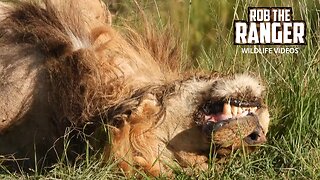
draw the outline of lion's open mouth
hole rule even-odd
[[[230,100],[212,103],[208,103],[204,106],[205,122],[211,121],[212,122],[217,122],[230,119],[239,118],[246,116],[252,113],[255,113],[257,109],[261,106],[259,102],[252,102],[242,101],[235,99],[228,99]]]

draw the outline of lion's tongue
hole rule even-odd
[[[218,122],[219,121],[226,120],[232,118],[232,116],[230,113],[229,115],[221,113],[221,114],[207,116],[205,117],[206,121]]]

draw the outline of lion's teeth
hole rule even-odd
[[[234,106],[231,106],[231,112],[233,116],[236,116],[238,112],[238,107]]]
[[[247,115],[251,112],[255,112],[257,109],[257,107],[240,107],[232,105],[229,104],[231,103],[225,103],[223,106],[223,110],[222,114],[231,118],[234,117],[242,117]]]
[[[231,108],[230,104],[225,103],[224,106],[223,110],[223,114],[227,115],[231,115]]]

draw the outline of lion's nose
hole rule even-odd
[[[261,127],[257,128],[250,134],[246,137],[245,136],[244,141],[250,145],[254,145],[261,144],[265,143],[267,140],[265,134],[264,134],[262,129],[260,128]]]

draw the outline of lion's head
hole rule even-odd
[[[147,90],[142,93],[136,106],[125,116],[124,120],[118,128],[113,129],[114,137],[112,144],[112,151],[108,147],[108,152],[116,152],[117,157],[125,160],[122,164],[122,168],[126,169],[130,169],[128,164],[135,164],[143,167],[153,174],[158,174],[165,164],[169,163],[176,159],[181,166],[199,166],[202,168],[206,167],[210,153],[217,153],[221,155],[226,155],[233,151],[242,147],[252,150],[255,146],[266,142],[266,134],[268,130],[269,120],[269,115],[268,110],[264,102],[264,87],[260,81],[249,75],[245,74],[241,74],[230,76],[220,76],[215,74],[204,76],[192,76],[186,79],[175,81],[168,85],[151,88],[151,90]],[[124,149],[120,147],[127,147]]]
[[[102,141],[93,151],[104,149],[104,159],[113,158],[119,162],[119,166],[127,172],[137,168],[146,171],[156,176],[163,172],[176,163],[184,167],[190,166],[207,167],[209,153],[227,154],[241,146],[250,147],[265,142],[269,123],[268,110],[264,102],[264,88],[261,81],[248,74],[240,74],[227,76],[209,72],[203,74],[194,70],[180,71],[181,51],[178,42],[171,33],[161,32],[152,29],[152,25],[146,25],[145,33],[140,34],[132,29],[121,32],[111,26],[110,14],[100,0],[93,1],[89,0],[73,1],[52,0],[38,2],[20,1],[16,3],[0,3],[0,75],[3,79],[0,90],[6,93],[0,94],[0,155],[14,154],[15,157],[28,157],[20,163],[35,165],[38,157],[42,161],[59,159],[55,156],[67,149],[62,141],[67,136],[75,136],[70,141],[72,147],[68,149],[70,153],[81,151],[85,148],[88,141],[79,140],[79,134]],[[101,137],[101,130],[111,134],[112,138]],[[100,11],[91,11],[96,8]]]

